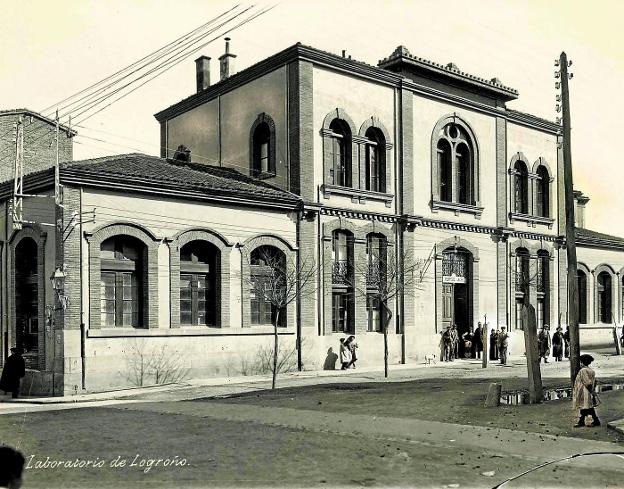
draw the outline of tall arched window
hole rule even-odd
[[[440,200],[447,202],[451,202],[453,199],[452,184],[452,152],[450,143],[446,139],[441,139],[438,143],[437,149],[438,161],[439,183],[439,192]]]
[[[348,187],[352,187],[351,162],[351,132],[348,124],[344,121],[340,119],[334,119],[329,126],[331,131],[330,142],[331,140],[331,164],[330,173],[332,176],[332,181],[333,185]]]
[[[181,248],[180,253],[180,325],[193,325],[216,326],[216,306],[218,294],[218,273],[219,251],[215,246],[207,242],[196,240],[188,243]]]
[[[284,301],[288,275],[286,257],[282,251],[273,246],[265,245],[256,248],[252,251],[250,257],[251,289],[250,293],[251,307],[251,325],[273,325],[277,320],[277,326],[282,327],[287,326],[286,305]]]
[[[37,243],[31,238],[22,238],[15,248],[15,293],[16,347],[23,349],[25,361],[28,368],[37,368],[39,329],[39,286],[38,263],[38,250]]]
[[[271,133],[271,128],[267,122],[262,122],[256,126],[253,134],[252,149],[252,173],[255,175],[275,174],[275,163],[271,146],[272,142]]]
[[[101,245],[101,297],[101,326],[141,328],[142,319],[141,315],[143,299],[142,294],[144,288],[143,277],[145,246],[142,242],[132,236],[118,235],[103,241]]]
[[[514,165],[514,212],[522,214],[528,214],[528,169],[526,163],[519,159]]]
[[[337,332],[351,333],[354,332],[354,310],[353,255],[353,235],[347,231],[339,230],[333,232],[332,241],[332,331]]]
[[[611,302],[612,292],[612,283],[611,276],[608,272],[604,271],[599,273],[596,280],[597,288],[597,304],[598,322],[607,323],[612,323],[613,320],[612,315],[612,306]]]
[[[382,331],[382,311],[380,299],[380,293],[383,289],[387,271],[387,241],[385,236],[380,234],[369,234],[367,237],[367,245],[366,249],[367,261],[367,330],[378,332]]]
[[[518,248],[516,251],[516,262],[514,278],[515,284],[515,307],[516,329],[523,329],[524,327],[522,311],[523,309],[523,305],[528,301],[529,297],[530,273],[530,256],[528,250],[524,248]]]
[[[578,281],[579,303],[579,323],[583,324],[587,324],[587,274],[582,270],[577,270]]]
[[[366,190],[381,192],[386,192],[386,187],[385,177],[386,175],[386,143],[382,132],[375,127],[371,127],[366,131],[365,135],[368,140],[366,147]]]
[[[549,289],[550,291],[549,282],[549,260],[550,262],[548,251],[539,251],[537,259],[537,277],[536,281],[537,297],[537,326],[539,328],[548,323],[550,302]]]
[[[537,178],[535,183],[536,197],[536,215],[540,217],[550,217],[550,197],[549,193],[550,177],[546,168],[542,165],[540,165],[537,170]]]
[[[458,203],[468,205],[476,205],[476,176],[475,147],[471,137],[463,126],[457,123],[451,123],[444,126],[437,134],[437,160],[438,196],[440,201]]]

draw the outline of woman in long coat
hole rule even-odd
[[[565,358],[569,358],[570,342],[569,328],[566,326],[566,330],[563,334],[564,344],[564,354]]]
[[[538,349],[540,360],[540,362],[543,357],[545,363],[548,363],[548,357],[550,356],[551,340],[549,332],[549,326],[545,324],[538,334],[537,340],[538,342]]]
[[[593,356],[586,354],[582,354],[579,359],[582,367],[579,371],[575,379],[573,390],[573,407],[580,410],[580,416],[578,422],[574,427],[581,427],[585,426],[585,417],[591,414],[593,421],[590,426],[600,426],[601,424],[594,409],[598,403],[595,394],[595,371],[588,366],[594,361]]]
[[[21,379],[25,374],[25,363],[23,358],[21,355],[22,350],[19,348],[11,348],[11,354],[6,361],[0,379],[0,390],[2,390],[6,393],[11,392],[13,398],[17,398],[19,393]]]
[[[489,359],[492,360],[498,360],[498,327],[495,331],[493,328],[490,334],[489,351]]]
[[[563,356],[564,338],[561,327],[559,326],[554,334],[552,339],[553,355],[555,357],[555,361],[562,361]]]

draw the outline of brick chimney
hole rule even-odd
[[[196,74],[197,92],[201,92],[210,86],[210,62],[211,58],[207,56],[201,56],[195,60],[196,66]]]
[[[234,73],[234,59],[237,56],[231,53],[230,52],[230,38],[226,36],[225,41],[225,53],[219,57],[220,65],[220,80],[224,80],[230,76]]]
[[[580,191],[574,191],[575,209],[575,215],[576,227],[582,228],[586,228],[585,213],[585,205],[589,202],[590,198],[585,195]]]

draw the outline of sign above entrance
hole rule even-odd
[[[442,281],[443,283],[452,284],[465,284],[466,282],[466,278],[462,276],[458,276],[455,274],[453,274],[449,276],[444,276],[442,277]]]

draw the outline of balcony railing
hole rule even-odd
[[[350,285],[349,279],[350,271],[349,262],[346,260],[338,260],[333,262],[332,271],[332,283],[336,285]]]

